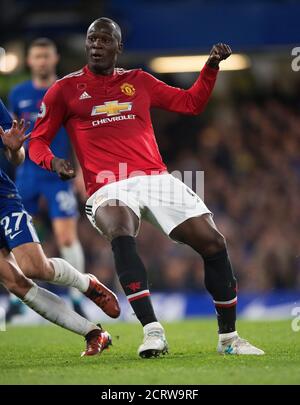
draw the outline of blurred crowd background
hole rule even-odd
[[[19,59],[19,65],[13,72],[0,74],[0,96],[5,100],[10,87],[29,76],[22,56],[29,41],[39,36],[49,36],[57,42],[62,56],[58,71],[62,75],[79,68],[85,63],[83,47],[85,31],[91,21],[102,15],[117,19],[124,31],[125,53],[118,65],[130,68],[142,67],[172,85],[188,88],[197,77],[197,73],[159,73],[151,71],[151,57],[162,55],[208,53],[214,42],[228,42],[235,52],[246,54],[249,59],[247,69],[221,72],[215,91],[206,111],[199,117],[188,117],[157,110],[153,110],[153,122],[162,155],[170,170],[203,170],[205,174],[205,202],[214,214],[216,223],[226,237],[231,257],[237,275],[240,291],[263,292],[275,289],[300,289],[300,72],[292,70],[292,50],[300,41],[300,34],[294,26],[300,7],[299,1],[226,2],[221,0],[205,1],[128,1],[60,1],[60,5],[45,0],[42,4],[35,1],[1,0],[1,7],[12,12],[0,13],[1,47],[15,52]],[[139,250],[149,272],[152,291],[199,291],[204,290],[202,259],[189,248],[172,242],[149,224],[143,223],[138,239]],[[82,200],[79,196],[80,213],[79,234],[85,251],[87,269],[116,290],[120,287],[115,277],[110,245],[93,229],[85,217]],[[55,257],[57,250],[47,216],[47,206],[42,206],[43,213],[36,223],[47,254]]]

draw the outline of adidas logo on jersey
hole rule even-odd
[[[83,92],[79,98],[79,100],[81,100],[91,98],[91,97],[86,91],[84,92]]]

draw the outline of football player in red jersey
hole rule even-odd
[[[56,82],[49,90],[44,99],[38,120],[32,133],[29,148],[30,158],[41,167],[54,171],[63,179],[72,179],[76,172],[68,161],[55,157],[48,146],[60,126],[64,125],[75,148],[82,170],[89,198],[86,205],[86,213],[91,222],[111,243],[120,282],[135,313],[144,328],[144,340],[137,352],[142,358],[167,353],[168,347],[163,327],[158,321],[151,303],[146,270],[138,254],[135,241],[142,216],[157,226],[172,239],[189,245],[203,257],[205,269],[205,284],[213,299],[217,314],[219,330],[218,352],[229,354],[250,354],[259,355],[265,353],[239,337],[235,327],[237,295],[236,283],[224,238],[215,225],[211,213],[202,200],[183,183],[168,173],[159,153],[150,117],[150,107],[158,107],[171,111],[194,115],[201,113],[209,99],[217,77],[220,62],[230,56],[231,50],[229,46],[221,43],[213,46],[208,59],[199,77],[190,89],[185,90],[169,86],[140,69],[126,70],[116,68],[117,57],[123,50],[121,30],[116,22],[104,17],[93,22],[88,29],[86,40],[87,64],[84,68]]]

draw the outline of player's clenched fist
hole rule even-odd
[[[74,168],[73,168],[71,163],[67,160],[58,158],[53,158],[51,162],[51,167],[53,171],[57,173],[59,177],[63,180],[68,180],[73,178],[76,176]]]
[[[228,58],[232,53],[232,51],[228,44],[218,43],[212,47],[207,63],[210,67],[217,68],[218,68],[219,64],[219,62]]]

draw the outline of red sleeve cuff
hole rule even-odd
[[[52,171],[51,165],[52,159],[53,161],[54,155],[52,154],[50,154],[46,156],[44,160],[44,166],[47,170]]]
[[[206,64],[205,64],[201,72],[201,73],[206,75],[208,77],[212,78],[216,78],[217,75],[219,71],[219,66],[218,68],[214,68],[209,66]]]

